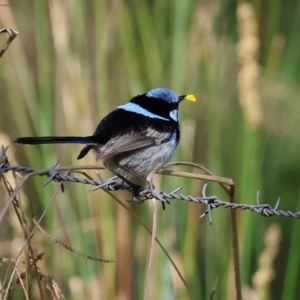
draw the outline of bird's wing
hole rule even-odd
[[[119,135],[112,138],[108,141],[104,147],[102,147],[100,152],[95,159],[100,160],[105,159],[124,152],[131,151],[154,145],[160,144],[164,140],[166,139],[166,133],[157,132],[157,131],[150,128],[142,132],[132,131],[128,133],[123,135]]]

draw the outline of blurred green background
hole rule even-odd
[[[32,147],[12,144],[13,139],[19,136],[52,135],[90,135],[102,117],[118,105],[126,102],[133,96],[158,86],[165,86],[180,94],[194,93],[198,99],[196,103],[185,102],[181,107],[180,116],[182,138],[173,161],[180,160],[200,163],[220,176],[231,177],[236,184],[237,198],[240,203],[256,204],[256,190],[261,192],[261,202],[273,205],[281,195],[281,210],[300,211],[300,137],[300,3],[295,0],[286,2],[278,0],[241,2],[230,0],[208,1],[132,0],[92,1],[7,1],[8,6],[0,6],[0,28],[7,27],[20,32],[0,61],[0,143],[10,146],[9,154],[14,163],[35,168],[48,168],[58,159],[61,165],[95,164],[93,154],[80,161],[75,160],[82,147],[75,145],[47,145]],[[67,299],[142,299],[151,237],[131,215],[102,191],[88,193],[89,187],[78,184],[65,183],[66,192],[57,195],[42,223],[43,227],[53,235],[83,253],[117,261],[109,264],[97,263],[74,255],[56,245],[41,234],[36,234],[31,243],[36,251],[42,250],[46,253],[39,265],[56,282]],[[214,299],[235,299],[231,250],[230,211],[222,208],[213,211],[213,226],[208,225],[208,219],[198,219],[205,207],[173,200],[164,212],[159,205],[157,236],[181,270],[194,299],[208,299],[218,277],[218,286]],[[252,212],[238,212],[241,272],[244,299],[296,299],[300,292],[299,251],[300,220],[280,217],[265,218]],[[188,299],[188,293],[163,252],[156,246],[148,299]],[[30,220],[29,198],[32,203],[34,216],[39,218],[58,184],[52,183],[42,189],[45,178],[34,178],[26,183],[22,199]],[[20,248],[21,231],[15,220],[14,212],[10,211],[0,229],[0,257],[15,258]],[[167,192],[182,185],[184,194],[201,195],[202,182],[157,175],[158,185]],[[131,195],[119,192],[115,194],[146,223],[151,227],[153,206],[150,202],[139,205],[125,202]],[[221,199],[229,200],[216,184],[209,184],[208,194],[217,194]],[[39,295],[34,282],[29,288],[31,299],[37,299]],[[8,196],[1,190],[1,208]],[[20,299],[21,292],[14,292],[9,299]],[[0,43],[4,43],[7,37],[1,34]],[[105,179],[112,175],[107,171]]]

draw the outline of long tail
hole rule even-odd
[[[14,142],[21,144],[28,144],[32,145],[41,144],[46,144],[65,143],[80,144],[93,145],[98,143],[94,141],[94,136],[81,137],[77,136],[49,136],[47,137],[24,137],[16,138]]]

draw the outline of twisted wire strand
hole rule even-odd
[[[251,204],[233,203],[221,200],[216,196],[205,196],[206,185],[204,185],[203,192],[203,197],[198,196],[186,195],[178,193],[181,188],[179,188],[169,193],[163,191],[155,188],[151,189],[141,189],[140,194],[142,197],[137,196],[132,200],[135,202],[141,202],[153,198],[163,201],[172,200],[179,200],[197,203],[201,203],[207,206],[207,210],[199,217],[201,218],[208,214],[210,214],[211,210],[222,206],[225,208],[247,210],[253,211],[267,217],[274,216],[290,217],[295,218],[300,218],[300,212],[295,212],[278,210],[279,200],[278,201],[274,208],[267,204],[260,204],[259,199],[259,193],[257,193],[257,204]],[[43,186],[47,185],[50,181],[61,182],[70,182],[86,184],[96,186],[91,191],[101,188],[111,191],[126,190],[132,192],[132,188],[126,184],[118,182],[115,176],[106,181],[102,177],[99,173],[98,180],[91,178],[74,176],[70,175],[70,171],[77,171],[87,169],[84,167],[71,167],[57,168],[58,162],[55,163],[50,169],[40,170],[33,168],[22,166],[15,166],[10,164],[6,155],[7,147],[2,147],[2,151],[0,153],[0,181],[1,179],[1,173],[5,173],[11,171],[23,174],[38,176],[47,176],[48,179]],[[96,169],[96,167],[90,167],[90,169]]]

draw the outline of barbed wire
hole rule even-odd
[[[3,46],[1,50],[0,48],[0,57],[2,57],[5,52],[10,44],[18,34],[18,31],[11,29],[7,28],[3,28],[1,29],[0,30],[0,34],[5,33],[7,33],[9,37],[8,38],[6,42]]]
[[[149,199],[155,198],[163,202],[169,203],[169,200],[180,200],[203,204],[207,206],[207,210],[199,217],[202,218],[206,215],[209,214],[211,222],[211,210],[220,207],[253,211],[263,216],[280,216],[285,217],[300,218],[300,212],[295,212],[278,210],[280,200],[279,198],[274,208],[268,204],[260,204],[260,199],[259,192],[257,192],[256,203],[252,205],[236,203],[221,200],[216,196],[206,196],[206,190],[207,184],[204,185],[202,193],[204,197],[180,194],[178,192],[182,187],[178,188],[171,192],[167,193],[152,186],[151,188],[141,188],[138,195],[135,194],[133,190],[129,185],[117,180],[117,175],[105,181],[99,172],[97,170],[96,172],[98,179],[91,178],[89,175],[81,171],[88,169],[93,169],[98,170],[104,168],[91,166],[62,167],[58,168],[58,161],[51,168],[43,170],[22,166],[17,166],[11,165],[6,154],[8,147],[2,147],[0,154],[0,181],[1,179],[1,173],[5,173],[10,171],[15,172],[29,176],[46,176],[48,179],[43,186],[46,186],[50,181],[61,182],[70,182],[86,184],[96,186],[89,191],[93,191],[100,188],[110,191],[127,190],[134,194],[133,202],[141,203]],[[84,177],[72,176],[70,172],[79,172],[79,170]],[[61,189],[64,189],[63,184]]]

